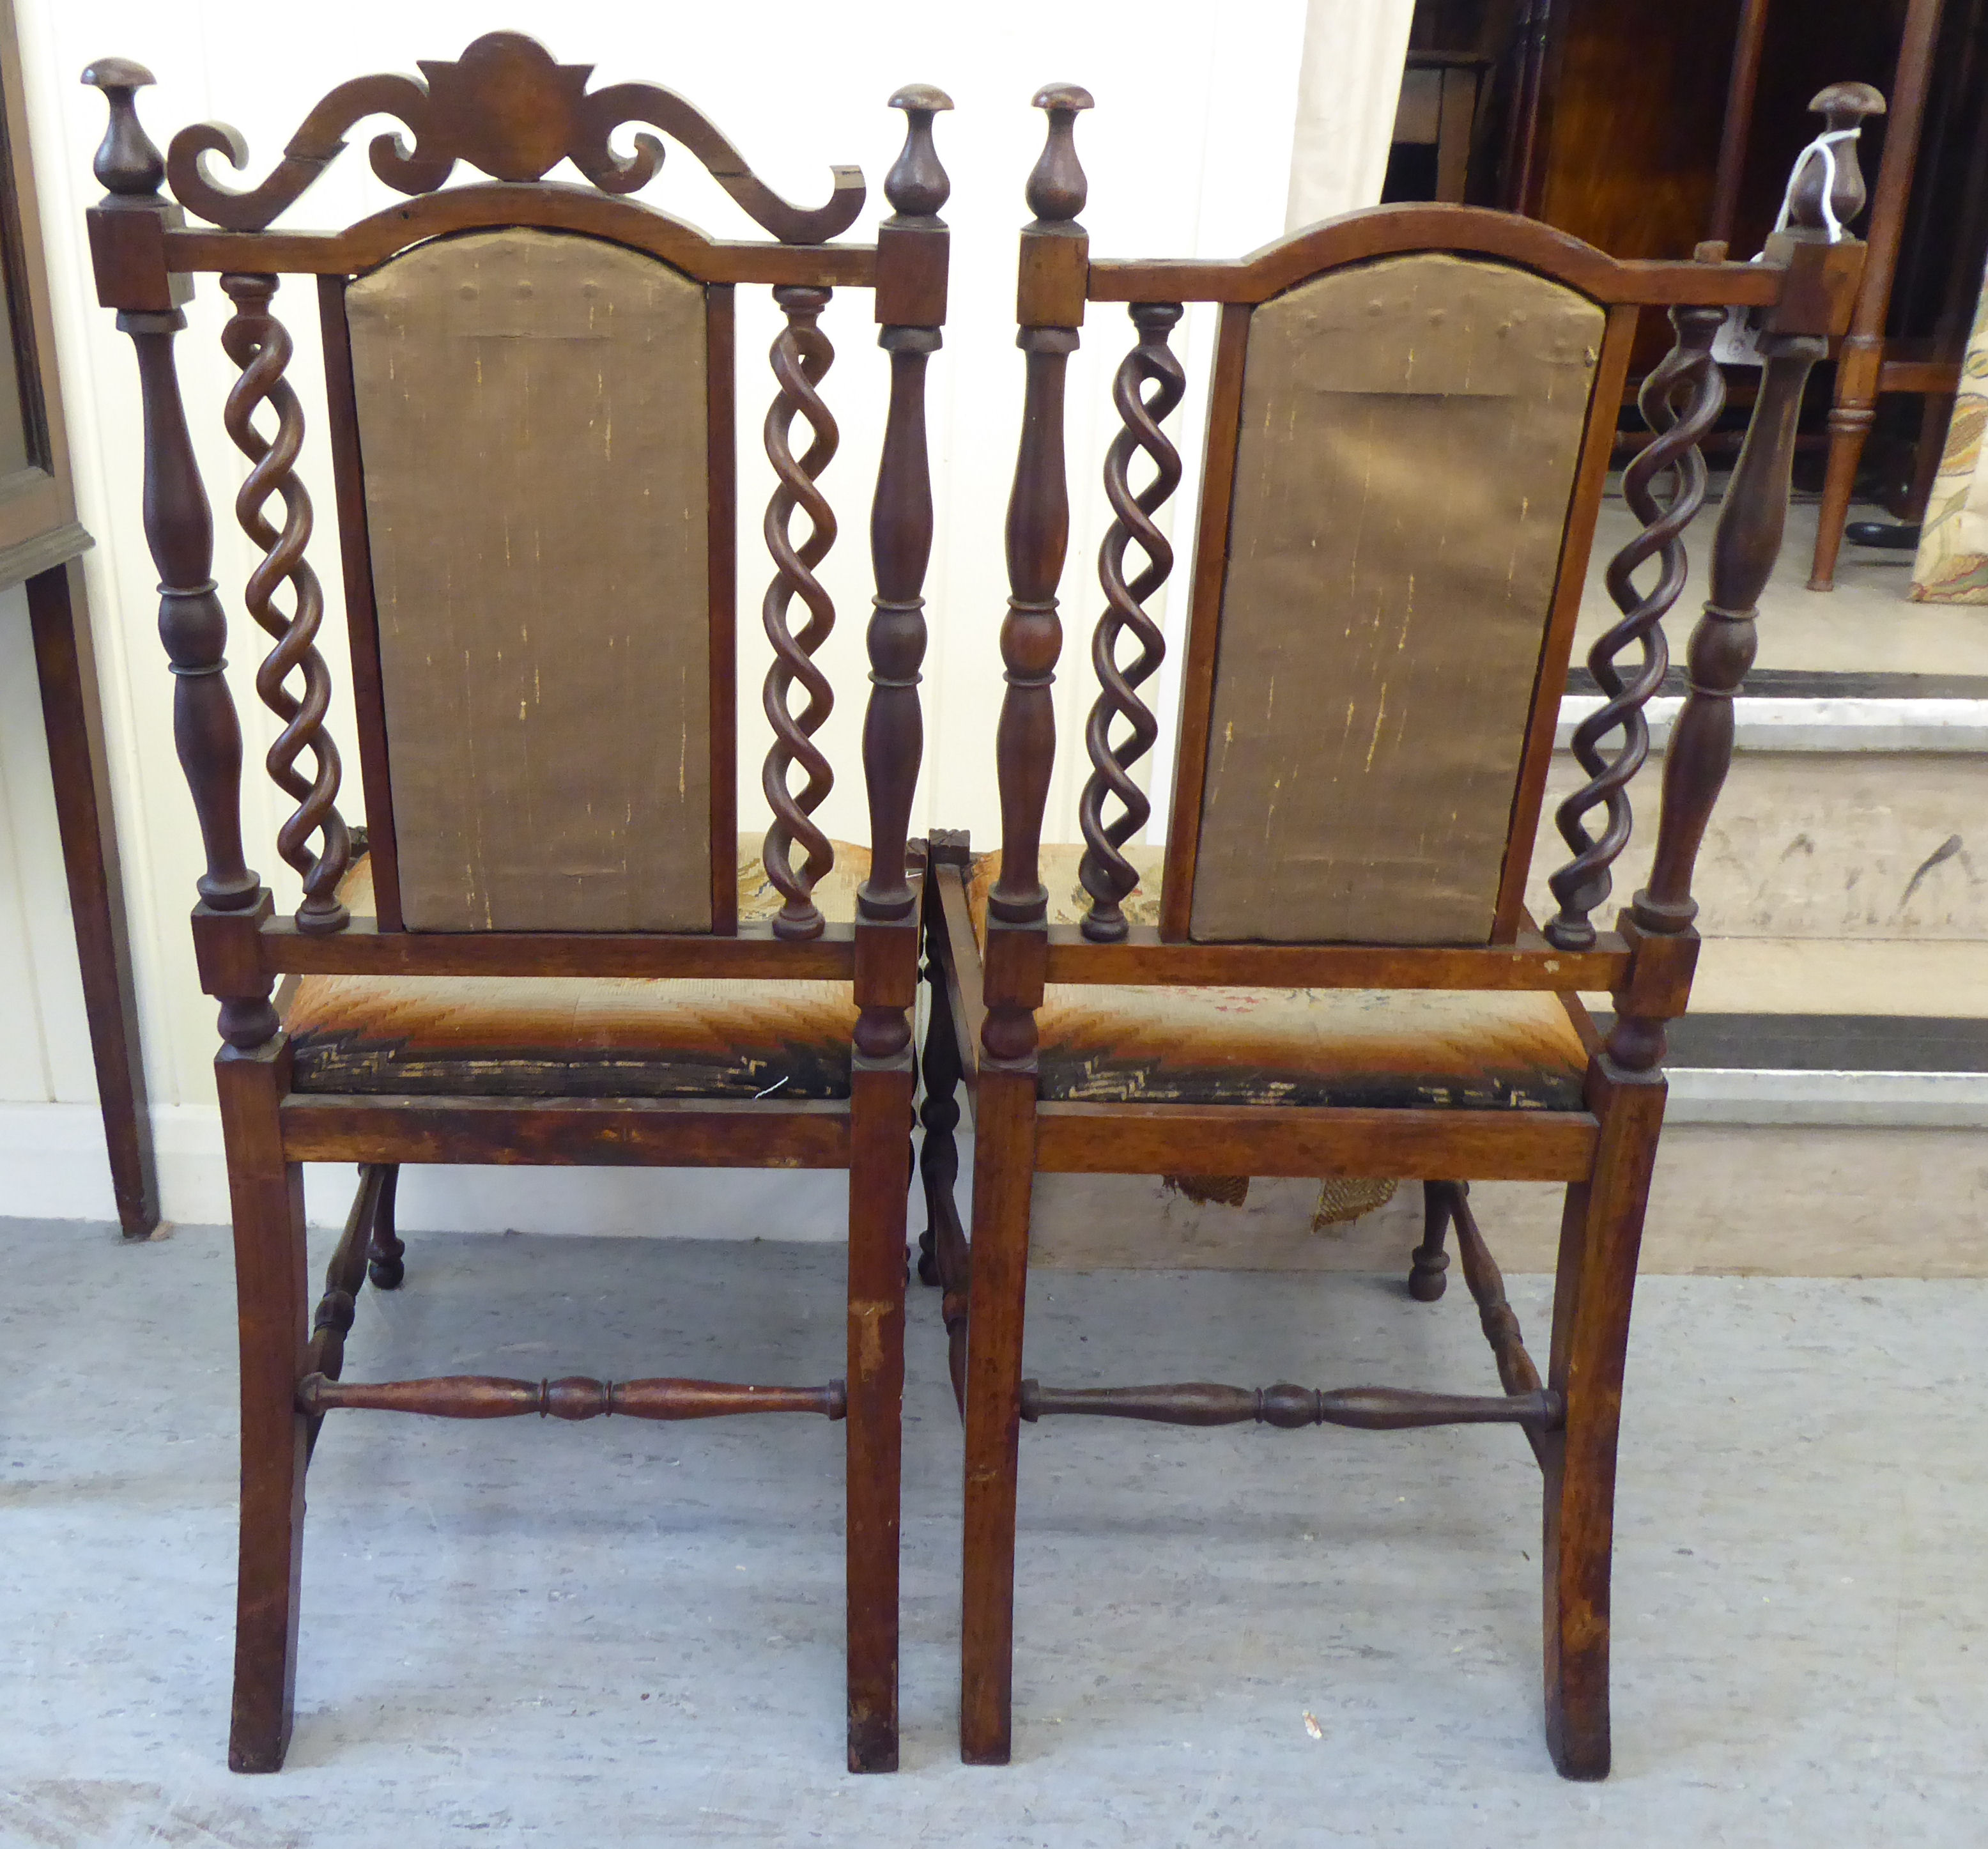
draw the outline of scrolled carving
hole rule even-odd
[[[804,939],[820,935],[824,922],[810,895],[834,863],[831,845],[810,817],[833,785],[832,770],[812,738],[833,709],[830,683],[811,659],[833,629],[833,603],[813,572],[833,545],[837,530],[832,509],[814,483],[839,446],[838,427],[816,388],[833,362],[833,347],[816,324],[832,293],[825,288],[790,284],[773,291],[789,321],[775,342],[769,355],[779,388],[763,427],[766,447],[779,483],[768,505],[762,530],[776,570],[762,602],[762,621],[775,656],[764,683],[764,710],[775,735],[762,773],[762,790],[776,818],[765,838],[763,856],[767,874],[785,900],[772,928],[782,938]],[[813,435],[806,452],[796,459],[789,435],[796,415],[805,419]],[[796,510],[807,514],[811,530],[796,546],[788,530]],[[789,629],[786,612],[796,596],[808,611],[799,630]],[[798,715],[789,710],[790,691],[798,682],[806,700]],[[798,764],[806,780],[798,793],[789,788],[789,771]],[[806,857],[798,873],[793,865],[792,849],[798,842]]]
[[[766,188],[726,138],[686,100],[657,85],[629,82],[587,93],[592,65],[559,65],[536,41],[513,31],[483,35],[454,61],[419,61],[422,79],[384,73],[350,80],[326,95],[293,135],[278,167],[253,188],[233,190],[214,178],[205,157],[221,153],[238,171],[247,166],[247,146],[235,130],[218,122],[192,124],[173,137],[165,167],[174,195],[185,208],[230,230],[262,230],[306,191],[344,148],[346,133],[367,116],[396,116],[414,137],[383,133],[369,145],[373,170],[386,185],[410,195],[438,191],[461,159],[502,181],[536,181],[564,157],[604,192],[627,195],[647,185],[661,168],[665,147],[654,136],[637,134],[632,154],[616,154],[610,141],[617,128],[637,123],[661,130],[690,151],[760,227],[784,243],[816,244],[835,236],[856,222],[866,195],[859,168],[833,165],[830,200],[812,211],[794,207]]]
[[[279,852],[302,878],[305,896],[296,916],[299,930],[323,933],[343,928],[350,916],[336,892],[350,858],[348,831],[335,805],[341,770],[336,749],[323,728],[331,691],[329,673],[314,645],[323,613],[322,590],[304,554],[313,527],[310,498],[294,472],[303,440],[303,412],[284,375],[292,351],[288,333],[269,310],[276,278],[228,273],[221,279],[236,310],[223,330],[223,348],[242,371],[227,399],[223,419],[231,437],[252,466],[236,497],[235,510],[242,528],[265,555],[250,574],[244,597],[249,612],[276,642],[256,674],[257,691],[284,726],[265,760],[272,780],[299,806],[278,831]],[[275,411],[278,424],[273,441],[255,428],[254,417],[265,402]],[[279,530],[262,511],[273,495],[283,503],[284,522]],[[294,601],[288,614],[277,607],[274,594],[287,581]],[[313,757],[313,774],[306,779],[296,767],[306,750]],[[303,676],[301,698],[286,685],[294,672]],[[312,852],[312,837],[322,836],[321,850]]]
[[[1624,497],[1643,527],[1612,559],[1605,572],[1606,587],[1623,617],[1596,640],[1587,663],[1604,697],[1603,705],[1576,726],[1571,748],[1588,781],[1559,806],[1555,821],[1574,858],[1549,880],[1559,909],[1544,930],[1549,940],[1561,949],[1584,949],[1595,941],[1591,913],[1609,896],[1611,866],[1630,838],[1633,820],[1626,788],[1648,757],[1648,734],[1644,707],[1662,683],[1669,659],[1662,621],[1683,590],[1688,567],[1682,537],[1705,500],[1707,472],[1699,443],[1716,421],[1724,403],[1723,377],[1710,356],[1711,343],[1724,317],[1719,308],[1682,307],[1671,311],[1677,341],[1645,381],[1638,402],[1655,439],[1631,461],[1624,475]],[[1632,580],[1636,570],[1655,557],[1659,575],[1647,594],[1639,594]],[[1631,645],[1641,645],[1641,659],[1625,681],[1617,660]],[[1606,811],[1600,833],[1591,832],[1585,818],[1598,808]],[[1621,740],[1611,756],[1602,742],[1619,730]],[[1662,477],[1668,493],[1660,500],[1655,487]]]
[[[1157,721],[1136,691],[1157,672],[1165,656],[1165,636],[1144,606],[1170,577],[1174,557],[1170,543],[1152,516],[1177,487],[1182,471],[1179,455],[1160,427],[1185,393],[1185,373],[1168,344],[1168,333],[1183,313],[1178,303],[1141,303],[1130,308],[1140,338],[1116,374],[1114,396],[1123,425],[1107,451],[1104,481],[1114,519],[1100,547],[1098,572],[1107,605],[1093,634],[1093,662],[1100,688],[1087,724],[1086,742],[1093,769],[1080,801],[1080,818],[1087,847],[1079,876],[1092,902],[1081,926],[1086,936],[1102,941],[1121,940],[1128,931],[1121,904],[1137,884],[1137,873],[1120,850],[1151,815],[1151,802],[1130,773],[1158,736]],[[1155,471],[1146,486],[1135,491],[1129,479],[1134,458],[1143,452]],[[1117,659],[1120,637],[1129,629],[1140,652],[1123,667]],[[1137,543],[1146,562],[1128,581],[1124,572],[1128,546]],[[1107,823],[1104,813],[1107,796],[1117,799],[1121,812]],[[1114,743],[1111,731],[1121,720],[1131,730]]]

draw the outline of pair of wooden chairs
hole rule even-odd
[[[134,95],[149,75],[118,59],[86,73],[106,94],[90,218],[102,301],[134,339],[145,416],[145,527],[160,574],[177,733],[206,855],[194,927],[202,980],[220,1005],[241,1330],[242,1498],[231,1765],[268,1771],[290,1734],[304,1488],[323,1419],[349,1408],[470,1417],[808,1412],[847,1421],[848,1742],[852,1768],[896,1764],[899,1429],[913,1015],[925,951],[926,1275],[944,1289],[967,1434],[962,1749],[977,1761],[1007,1753],[1017,1433],[1019,1421],[1084,1411],[1201,1423],[1518,1424],[1547,1477],[1548,1731],[1562,1769],[1605,1766],[1608,1511],[1635,1244],[1662,1106],[1662,1024],[1685,1005],[1695,939],[1690,865],[1729,750],[1754,603],[1779,545],[1795,413],[1807,368],[1846,311],[1857,249],[1818,230],[1821,163],[1805,176],[1794,226],[1760,265],[1621,263],[1543,228],[1495,213],[1380,209],[1317,228],[1234,264],[1091,262],[1073,137],[1080,90],[1038,97],[1050,127],[1028,185],[1020,342],[1027,400],[1009,533],[999,867],[908,833],[921,749],[921,588],[933,525],[923,410],[926,364],[946,317],[947,183],[931,124],[946,98],[902,90],[904,152],[884,182],[891,212],[871,244],[835,242],[863,202],[860,176],[836,168],[830,202],[813,211],[763,186],[711,124],[673,93],[614,86],[514,35],[332,91],[259,184],[232,190],[205,157],[240,141],[215,124],[182,130],[163,159],[139,127]],[[850,1177],[846,1378],[816,1385],[340,1377],[355,1298],[402,1282],[394,1225],[404,1162],[814,1166]],[[1452,1225],[1505,1394],[1044,1387],[1021,1377],[1030,1188],[1038,1170],[1422,1177],[1416,1295],[1439,1293]],[[868,289],[891,358],[872,530],[867,851],[830,842],[813,818],[831,786],[816,739],[832,691],[815,660],[833,609],[816,574],[835,528],[816,479],[837,445],[819,324],[830,290]],[[235,510],[261,560],[244,601],[273,643],[255,686],[280,724],[268,768],[295,806],[278,848],[302,886],[292,916],[246,865],[211,520],[176,380],[173,345],[197,274],[217,272],[234,307],[222,337],[241,373],[225,413],[248,463]],[[1138,344],[1120,371],[1080,858],[1041,843],[1067,520],[1062,434],[1064,367],[1090,301],[1130,303]],[[1705,497],[1696,445],[1721,401],[1709,343],[1729,306],[1759,319],[1768,357],[1668,764],[1655,873],[1613,933],[1591,923],[1630,828],[1625,787],[1665,662],[1661,618],[1680,592],[1682,530]],[[1608,704],[1576,734],[1587,782],[1560,812],[1574,856],[1543,933],[1526,916],[1523,886],[1577,607],[1638,312],[1668,307],[1679,342],[1643,395],[1658,438],[1628,472],[1642,534],[1615,562],[1624,613],[1591,659]],[[784,312],[766,439],[764,840],[739,841],[736,783],[733,297],[765,286]],[[1171,552],[1157,517],[1181,467],[1161,427],[1185,381],[1167,343],[1185,303],[1222,303],[1164,867],[1134,858],[1148,813],[1136,770],[1156,727],[1140,689],[1157,672]],[[316,278],[367,830],[342,821],[280,277]],[[1570,1184],[1551,1362],[1543,1382],[1526,1356],[1471,1213],[1464,1178]],[[382,134],[371,164],[405,201],[335,234],[271,230],[363,117],[399,117],[414,139]],[[656,128],[698,157],[773,242],[727,242],[626,197],[663,156]],[[360,1166],[313,1323],[301,1163]],[[971,1236],[952,1204],[962,1082],[976,1132]],[[1612,990],[1618,1019],[1604,1042],[1577,993]],[[1834,168],[1837,217],[1861,191],[1853,160]]]

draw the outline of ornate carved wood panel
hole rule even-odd
[[[1430,252],[1385,259],[1305,283],[1255,311],[1249,342],[1191,925],[1199,939],[1481,943],[1491,935],[1509,822],[1604,319],[1601,309],[1573,290],[1506,266]]]
[[[705,292],[653,259],[594,239],[519,229],[434,241],[354,282],[346,294],[371,554],[404,923],[411,930],[704,930],[711,928]]]
[[[291,137],[281,163],[255,187],[238,191],[215,181],[205,157],[220,152],[238,170],[249,157],[243,137],[225,123],[193,124],[173,137],[165,168],[179,202],[210,222],[237,231],[265,229],[310,186],[345,148],[345,134],[363,118],[383,114],[398,118],[415,137],[381,133],[368,144],[371,166],[382,181],[406,195],[429,195],[443,186],[461,161],[504,182],[538,181],[566,157],[604,193],[631,194],[650,182],[665,159],[664,145],[651,134],[637,134],[631,155],[617,154],[610,144],[614,131],[628,124],[660,127],[694,155],[754,220],[782,242],[809,244],[833,238],[855,222],[866,191],[859,169],[834,165],[829,202],[813,210],[795,208],[756,178],[735,148],[691,103],[657,84],[624,82],[588,93],[592,66],[560,64],[534,39],[511,31],[483,35],[455,60],[418,60],[421,78],[381,73],[343,83],[320,100]]]

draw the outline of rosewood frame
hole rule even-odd
[[[246,159],[234,131],[205,124],[181,131],[164,161],[139,125],[134,95],[151,76],[127,60],[102,60],[84,74],[110,105],[95,171],[107,195],[88,215],[100,298],[137,346],[145,411],[146,530],[162,581],[161,632],[177,682],[175,736],[206,847],[193,930],[203,987],[221,1002],[218,1074],[233,1197],[242,1363],[242,1540],[230,1766],[246,1772],[279,1768],[290,1736],[305,1466],[326,1411],[363,1406],[473,1418],[523,1410],[666,1417],[804,1409],[847,1422],[848,1759],[853,1770],[894,1769],[897,1761],[898,1534],[905,1201],[922,862],[906,832],[921,749],[917,688],[926,633],[920,593],[932,532],[922,388],[946,311],[948,182],[931,140],[944,93],[915,84],[890,99],[907,116],[906,142],[884,188],[894,211],[871,246],[828,242],[861,208],[860,172],[838,167],[828,205],[803,212],[773,195],[706,120],[669,91],[630,83],[584,95],[587,66],[558,66],[530,39],[498,32],[413,79],[356,79],[318,105],[269,178],[238,195],[219,186],[201,164],[208,151]],[[705,286],[709,371],[713,928],[710,933],[411,933],[401,929],[392,796],[344,295],[350,277],[429,237],[518,225],[582,233],[656,256]],[[393,1224],[394,1179],[401,1162],[844,1167],[851,1190],[847,1382],[772,1390],[686,1381],[492,1383],[447,1377],[359,1390],[336,1386],[354,1296],[365,1278],[391,1289],[404,1269]],[[732,289],[744,283],[816,295],[837,286],[871,289],[893,384],[871,530],[877,598],[867,631],[873,684],[863,746],[873,854],[854,923],[796,933],[736,921]],[[314,898],[286,919],[242,854],[239,723],[221,670],[227,621],[211,577],[211,520],[181,405],[172,348],[194,274],[210,271],[259,313],[281,274],[317,276],[377,917],[357,919]],[[858,1013],[847,1102],[300,1096],[272,991],[280,978],[310,973],[753,977],[851,981]],[[229,404],[230,429],[256,464],[238,510],[268,555],[249,586],[249,604],[279,642],[259,686],[284,719],[289,758],[323,737],[308,565],[309,503],[291,469],[303,436],[279,324],[242,330],[229,347],[244,372]],[[374,170],[413,198],[336,232],[269,231],[268,225],[337,154],[353,121],[384,110],[409,123],[418,144],[375,140]],[[607,138],[624,120],[659,126],[686,146],[779,242],[725,242],[624,197],[654,173],[662,147],[646,134],[622,157]],[[319,1160],[359,1162],[360,1188],[309,1335],[299,1165]],[[309,793],[284,838],[311,894],[335,888],[345,853],[329,744],[283,787]],[[437,191],[458,157],[495,181]],[[599,191],[543,181],[569,155]],[[279,494],[284,520],[254,527],[251,506]],[[264,402],[277,411],[273,441],[249,421]],[[775,410],[807,407],[784,374]],[[295,601],[272,615],[268,594],[286,578]],[[182,203],[228,229],[188,227]],[[298,844],[314,827],[323,849],[314,860]]]
[[[1523,1429],[1545,1476],[1546,1729],[1556,1765],[1569,1777],[1601,1777],[1608,1768],[1608,1610],[1615,1441],[1631,1290],[1664,1099],[1664,1024],[1685,1011],[1697,951],[1692,865],[1732,754],[1732,701],[1752,656],[1754,607],[1780,549],[1802,383],[1850,312],[1862,249],[1822,232],[1821,163],[1801,171],[1794,223],[1760,264],[1621,262],[1538,223],[1455,205],[1378,208],[1327,223],[1235,262],[1093,262],[1077,218],[1086,193],[1072,129],[1089,96],[1067,85],[1042,91],[1048,140],[1027,191],[1036,218],[1022,233],[1019,312],[1030,381],[1008,530],[1012,598],[1000,643],[1008,679],[996,740],[1003,836],[980,949],[968,906],[965,838],[935,835],[927,892],[926,1232],[921,1276],[940,1285],[965,1441],[961,1749],[970,1763],[1003,1763],[1009,1756],[1017,1438],[1022,1421],[1079,1411],[1185,1423],[1344,1424],[1369,1427],[1504,1421]],[[1609,312],[1524,748],[1493,942],[1466,947],[1193,943],[1186,940],[1248,320],[1252,306],[1330,268],[1415,250],[1501,259],[1576,287]],[[1376,1389],[1225,1388],[1201,1383],[1071,1392],[1023,1380],[1022,1353],[1032,1178],[1036,1171],[1369,1177],[1423,1180],[1428,1217],[1412,1274],[1416,1295],[1438,1295],[1451,1225],[1505,1391],[1502,1401]],[[1117,905],[1131,882],[1094,796],[1121,784],[1151,733],[1135,720],[1123,752],[1097,741],[1145,660],[1102,690],[1090,730],[1095,774],[1082,809],[1091,910],[1081,926],[1049,926],[1038,850],[1056,735],[1050,689],[1061,638],[1054,595],[1067,543],[1060,374],[1090,300],[1148,310],[1192,300],[1222,303],[1185,667],[1175,799],[1158,927],[1127,925]],[[1526,990],[1558,994],[1590,1057],[1582,1109],[1550,1112],[1105,1104],[1039,1099],[1036,1014],[1048,983]],[[1641,307],[1671,308],[1680,344],[1644,397],[1660,437],[1625,489],[1646,527],[1611,570],[1621,618],[1590,657],[1610,698],[1608,723],[1576,743],[1590,780],[1559,815],[1575,858],[1544,933],[1523,916],[1520,892],[1630,340]],[[1689,646],[1689,692],[1666,754],[1655,866],[1610,933],[1589,923],[1628,831],[1625,785],[1647,753],[1641,709],[1664,672],[1661,620],[1682,589],[1681,530],[1704,497],[1697,442],[1718,408],[1709,336],[1728,306],[1754,310],[1767,357],[1760,393],[1713,542],[1709,600]],[[1468,1204],[1464,1177],[1567,1184],[1550,1366],[1534,1368]],[[1126,430],[1166,475],[1138,381],[1155,378],[1150,311],[1117,387]],[[954,1086],[969,1099],[975,1136],[971,1246],[952,1202]],[[1845,222],[1862,203],[1854,159],[1839,161],[1832,205]],[[1121,622],[1124,555],[1105,545],[1106,626]],[[1618,1019],[1604,1045],[1577,997],[1611,990]],[[1124,528],[1128,456],[1114,448],[1106,476]],[[1645,557],[1662,560],[1657,589],[1640,595],[1627,573]],[[1631,643],[1643,649],[1633,675],[1614,665]]]

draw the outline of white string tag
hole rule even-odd
[[[1827,130],[1816,137],[1802,151],[1793,167],[1774,229],[1777,234],[1786,229],[1791,216],[1794,195],[1810,155],[1820,155],[1824,164],[1821,206],[1828,243],[1841,242],[1847,232],[1834,213],[1831,196],[1837,174],[1837,163],[1833,144],[1859,138],[1858,127]]]
[[[1834,144],[1858,138],[1858,128],[1828,130],[1817,136],[1801,152],[1793,167],[1773,230],[1776,235],[1786,229],[1791,217],[1795,193],[1811,156],[1819,156],[1823,164],[1821,204],[1824,226],[1830,244],[1841,241],[1848,233],[1834,212],[1831,196],[1838,171]],[[1757,317],[1743,306],[1730,306],[1712,345],[1712,357],[1719,364],[1760,366],[1764,363],[1760,348],[1761,334]],[[1765,256],[1764,250],[1750,260],[1757,264]]]

